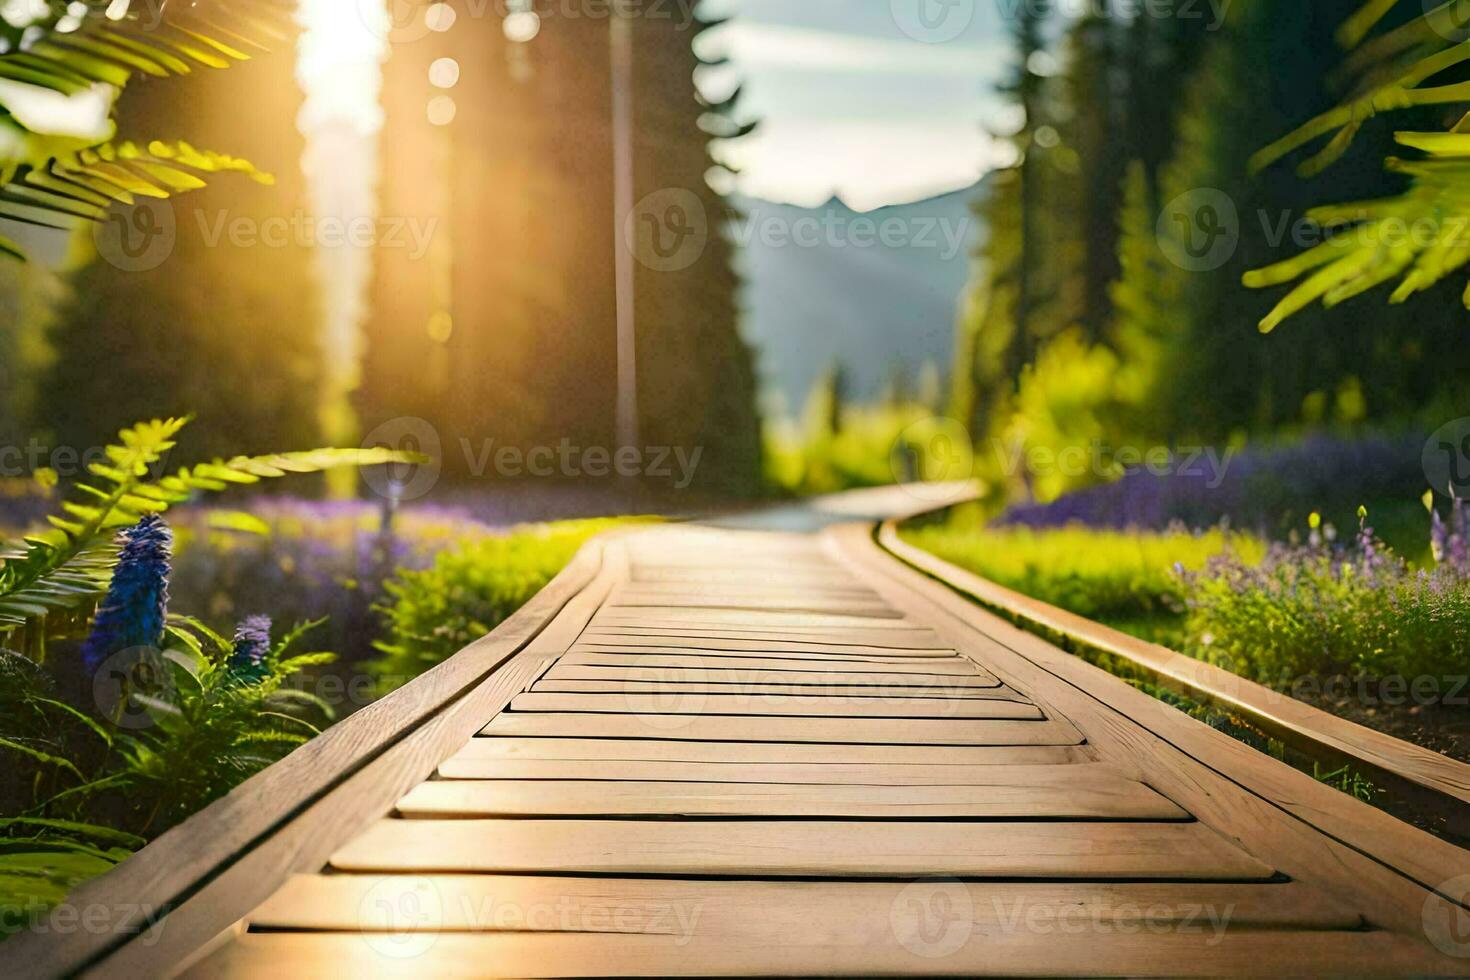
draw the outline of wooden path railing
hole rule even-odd
[[[534,603],[490,637],[266,772],[73,897],[71,905],[157,900],[171,909],[158,928],[142,935],[22,936],[0,949],[21,975],[248,977],[948,974],[1057,975],[1463,975],[1470,855],[1345,796],[1192,720],[980,608],[879,550],[868,526],[848,526],[819,536],[669,527],[596,543]]]

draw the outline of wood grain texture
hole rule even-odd
[[[781,697],[804,700],[823,699],[828,700],[875,699],[880,700],[947,699],[1016,699],[1016,694],[998,685],[986,686],[931,685],[925,686],[885,684],[858,685],[834,682],[803,685],[760,683],[618,679],[607,678],[592,680],[543,677],[532,686],[532,692],[570,694],[652,694],[675,695],[682,693],[735,694],[747,697]]]
[[[831,627],[821,628],[766,627],[727,625],[723,627],[701,627],[667,624],[659,626],[648,623],[619,624],[601,616],[590,625],[585,635],[591,638],[620,637],[633,643],[644,642],[662,643],[669,639],[681,640],[691,638],[726,639],[767,642],[774,638],[785,644],[832,643],[860,646],[879,646],[891,648],[945,650],[933,630],[919,629],[845,630]]]
[[[1043,764],[1017,764],[1013,763],[971,764],[816,762],[801,763],[785,762],[650,760],[618,760],[615,765],[604,759],[544,759],[497,756],[480,757],[464,751],[440,764],[439,774],[442,779],[587,780],[619,780],[875,786],[981,786],[1004,785],[1058,788],[1094,785],[1120,778],[1120,772],[1100,764],[1066,765],[1067,759]]]
[[[1114,879],[1221,880],[1263,881],[1273,878],[1274,870],[1198,823],[877,822],[789,821],[455,820],[382,820],[331,856],[332,868],[353,872],[416,872],[684,874],[739,876],[1058,878],[1089,882]]]
[[[647,715],[764,716],[796,718],[949,719],[988,719],[1041,720],[1044,716],[1034,705],[1013,698],[997,697],[982,699],[828,697],[739,694],[714,694],[698,691],[678,690],[653,693],[523,693],[512,701],[509,711],[531,713],[601,713]]]
[[[938,647],[912,647],[872,643],[843,643],[831,640],[821,641],[813,639],[801,641],[775,636],[765,638],[685,637],[669,634],[633,637],[589,631],[580,638],[578,646],[601,649],[665,650],[672,648],[682,651],[726,651],[759,654],[783,652],[853,656],[920,657],[953,656],[955,651]]]
[[[811,656],[803,657],[750,657],[733,655],[644,653],[638,654],[582,652],[569,652],[558,660],[558,665],[592,665],[635,669],[670,667],[674,668],[785,670],[870,673],[981,676],[973,664],[960,657],[947,657],[930,659],[900,658],[885,660],[877,657],[849,660]]]
[[[1092,747],[1080,744],[1060,746],[1036,745],[978,746],[883,745],[762,742],[720,742],[659,739],[477,737],[467,742],[452,758],[456,760],[499,759],[549,759],[750,763],[942,765],[984,765],[1063,764],[1097,759]]]
[[[503,713],[490,722],[480,733],[492,736],[568,738],[654,738],[711,741],[761,742],[766,741],[841,744],[1011,745],[1020,744],[1053,745],[1078,744],[1083,740],[1062,721],[887,719],[851,719],[643,714]]]
[[[811,944],[818,937],[834,945],[864,945],[891,931],[891,916],[911,914],[909,900],[948,897],[954,910],[989,936],[1021,922],[1052,923],[1099,924],[1095,937],[1111,926],[1117,934],[1129,929],[1207,934],[1275,927],[1305,930],[1359,930],[1363,924],[1360,914],[1324,893],[1298,882],[1195,884],[1186,892],[1174,883],[1123,883],[937,882],[929,895],[909,882],[756,881],[535,876],[335,874],[295,876],[248,917],[252,928],[395,932],[460,931],[630,932],[768,941],[779,946]],[[417,906],[426,916],[403,914]]]
[[[995,780],[983,786],[936,786],[814,785],[671,781],[566,780],[433,780],[418,785],[397,804],[397,813],[404,818],[552,817],[597,816],[843,817],[898,819],[1047,819],[1180,820],[1189,817],[1182,809],[1140,783],[1111,774],[1091,778],[1079,773],[1063,783]]]
[[[339,978],[345,976],[477,978],[489,977],[718,976],[864,976],[909,975],[1037,977],[1094,975],[1101,968],[1115,975],[1167,978],[1236,976],[1314,977],[1431,975],[1419,944],[1383,933],[1243,931],[1218,939],[1210,932],[1152,935],[1146,930],[1107,938],[1105,948],[1096,935],[1015,931],[993,934],[975,929],[940,934],[964,945],[952,953],[944,939],[928,943],[920,925],[907,926],[902,939],[876,933],[861,945],[842,945],[818,935],[774,949],[767,941],[695,940],[681,944],[671,936],[573,933],[554,934],[439,935],[415,956],[402,953],[416,948],[391,935],[375,941],[361,935],[246,935],[229,942],[184,975],[193,978],[277,978],[287,962],[293,978]],[[1439,975],[1454,976],[1459,964],[1443,960]]]
[[[763,684],[826,687],[882,687],[886,686],[919,687],[944,692],[975,688],[992,688],[1000,686],[1000,682],[990,674],[975,670],[969,673],[934,674],[910,672],[905,677],[893,677],[892,673],[857,669],[849,671],[786,669],[787,664],[773,669],[733,668],[720,663],[711,667],[640,665],[634,666],[570,663],[564,656],[546,673],[546,679],[622,683],[626,682],[679,683],[722,685],[750,685]]]

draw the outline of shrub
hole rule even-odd
[[[496,530],[459,512],[421,503],[403,509],[392,518],[391,533],[383,533],[383,507],[376,503],[353,501],[325,502],[280,497],[255,499],[247,504],[251,516],[262,522],[268,532],[256,535],[218,527],[218,510],[194,508],[180,514],[173,593],[177,604],[212,620],[236,620],[255,610],[266,609],[285,622],[327,619],[317,642],[352,664],[370,658],[383,623],[373,607],[383,599],[383,584],[400,570],[420,570],[431,565],[435,555],[464,541],[495,536]]]
[[[1284,687],[1303,675],[1406,678],[1463,675],[1470,666],[1470,560],[1466,559],[1467,505],[1458,501],[1450,528],[1435,515],[1434,549],[1439,561],[1433,569],[1414,569],[1379,542],[1366,525],[1353,543],[1338,546],[1319,530],[1306,545],[1274,545],[1260,564],[1251,567],[1230,556],[1213,561],[1200,573],[1180,576],[1187,593],[1187,653],[1262,681]]]
[[[590,537],[623,523],[615,518],[566,522],[521,528],[503,536],[472,539],[440,553],[426,570],[402,572],[386,584],[387,600],[379,607],[387,621],[386,638],[375,645],[383,655],[368,666],[380,680],[380,690],[390,690],[432,667],[488,633],[550,582]]]

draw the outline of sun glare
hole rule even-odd
[[[341,0],[300,0],[298,15],[302,28],[295,73],[305,95],[297,124],[306,141],[302,165],[315,218],[359,222],[376,218],[378,174],[377,139],[384,120],[381,102],[382,65],[388,54],[389,16],[385,4],[355,3],[355,16],[343,17]],[[349,238],[348,242],[319,243],[314,255],[321,295],[321,341],[324,360],[324,382],[320,409],[325,435],[336,444],[351,444],[357,437],[349,397],[359,380],[362,323],[368,311],[373,249]]]

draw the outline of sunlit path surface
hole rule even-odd
[[[532,637],[466,694],[393,739],[386,752],[269,835],[275,880],[225,869],[147,947],[135,940],[92,965],[96,975],[177,972],[193,977],[747,975],[800,974],[1199,975],[1460,975],[1463,965],[1432,925],[1454,917],[1439,888],[1461,853],[1240,745],[961,601],[878,550],[868,525],[850,524],[813,534],[686,526],[636,532],[604,544],[597,567]],[[206,827],[197,819],[155,844],[183,848]],[[233,900],[244,907],[210,937],[199,930]],[[1338,813],[1330,834],[1316,824],[1324,797]]]

